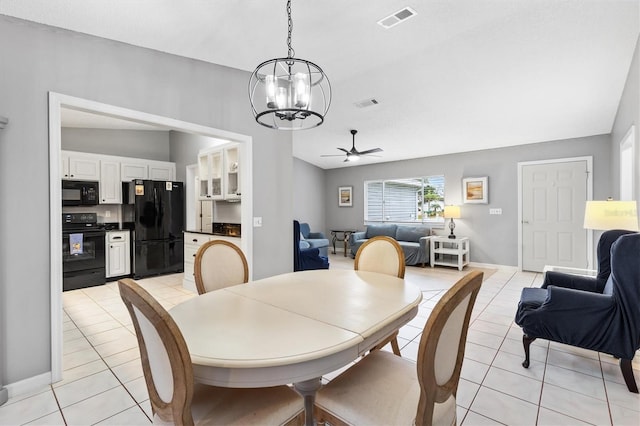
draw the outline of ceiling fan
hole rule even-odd
[[[343,151],[346,155],[344,162],[358,161],[361,156],[369,156],[380,157],[376,155],[372,155],[373,153],[382,152],[383,150],[379,148],[376,148],[363,151],[358,151],[355,147],[355,136],[358,130],[351,130],[352,137],[353,141],[351,151],[343,148],[337,148],[338,150]],[[341,156],[344,154],[338,154],[334,155],[321,155],[321,157],[326,157]]]

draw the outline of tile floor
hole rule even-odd
[[[476,303],[468,336],[458,395],[458,423],[464,425],[504,424],[509,425],[640,425],[640,395],[628,393],[615,359],[607,355],[544,341],[535,341],[532,347],[532,361],[529,370],[522,367],[523,354],[520,329],[512,322],[522,286],[540,286],[541,274],[517,272],[514,268],[504,267],[498,269],[484,281]],[[26,395],[14,397],[0,408],[0,425],[92,425],[142,425],[150,423],[151,412],[131,320],[120,299],[115,283],[64,293],[64,380]],[[452,268],[407,267],[406,277],[421,287],[424,297],[418,316],[400,330],[399,341],[404,358],[415,360],[422,327],[438,298],[464,273]],[[139,280],[167,309],[195,295],[181,287],[181,274]],[[331,268],[352,268],[353,262],[339,253],[330,258]],[[640,357],[633,363],[637,380],[640,384]],[[337,372],[324,377],[325,382],[335,376]]]

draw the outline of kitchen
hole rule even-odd
[[[242,205],[240,198],[240,144],[210,137],[198,136],[156,127],[72,110],[63,110],[61,136],[61,161],[63,236],[63,291],[101,284],[128,276],[136,278],[186,271],[184,283],[186,288],[196,290],[191,278],[194,234],[200,241],[222,236],[241,246]],[[197,163],[186,168],[188,176],[175,167],[186,162]],[[208,163],[208,158],[216,158],[217,162]],[[174,146],[190,148],[180,150]],[[172,156],[179,160],[171,162]],[[220,168],[225,165],[225,174]],[[85,198],[76,194],[87,194]]]

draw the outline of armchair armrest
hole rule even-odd
[[[579,313],[581,312],[585,314],[593,312],[594,308],[596,310],[606,309],[614,303],[612,296],[574,289],[552,286],[547,287],[549,294],[542,307],[553,310],[557,308],[565,313],[570,312]],[[581,320],[584,320],[581,314]]]
[[[598,289],[598,283],[595,277],[585,276],[551,271],[549,271],[544,273],[544,280],[541,288],[547,288],[551,286],[555,286],[561,288],[573,289],[583,291],[601,293]]]
[[[424,253],[428,256],[430,252],[430,241],[431,237],[429,236],[423,236],[425,237],[420,237],[419,242],[421,251]]]
[[[349,243],[352,244],[353,244],[358,240],[364,239],[366,235],[366,231],[360,231],[352,233],[349,236]]]
[[[307,238],[308,239],[326,239],[324,233],[320,232],[310,232]]]

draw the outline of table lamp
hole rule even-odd
[[[610,198],[605,201],[587,201],[585,209],[584,228],[596,230],[608,230],[617,229],[633,231],[638,231],[638,219],[636,201],[615,201]]]
[[[459,219],[460,217],[460,207],[455,205],[444,206],[444,213],[443,215],[445,219],[449,218],[450,220],[449,227],[451,232],[448,238],[455,239],[454,230],[455,227],[454,218]]]

